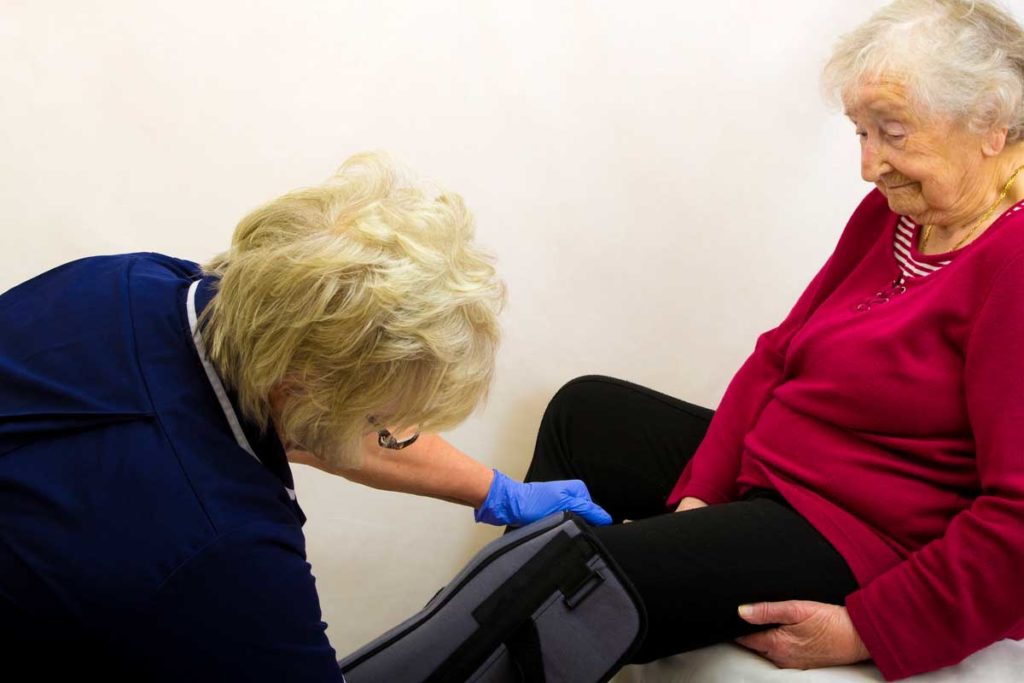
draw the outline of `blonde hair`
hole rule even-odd
[[[896,77],[906,82],[912,97],[925,113],[944,115],[967,124],[972,132],[981,133],[996,127],[1006,127],[1008,144],[1024,139],[1024,32],[1012,16],[993,3],[982,0],[896,0],[875,13],[869,20],[838,41],[823,74],[823,86],[830,99],[841,104],[860,82],[885,76]]]
[[[283,387],[285,399],[274,422],[282,439],[336,466],[356,467],[369,415],[390,426],[437,430],[449,428],[464,420],[485,396],[491,381],[499,335],[498,317],[506,294],[489,257],[473,246],[474,221],[458,194],[427,195],[425,190],[403,180],[393,166],[381,155],[363,154],[348,159],[334,176],[322,185],[291,192],[254,210],[237,225],[230,249],[205,264],[204,272],[220,277],[218,290],[201,319],[210,357],[226,383],[236,390],[244,415],[265,429],[270,424],[270,391]]]

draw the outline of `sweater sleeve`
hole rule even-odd
[[[777,327],[760,335],[754,350],[731,381],[701,443],[684,469],[667,502],[668,507],[675,507],[683,497],[694,496],[710,504],[727,502],[735,498],[744,438],[753,426],[783,376],[785,354],[791,339],[820,301],[834,255],[819,271],[783,322]]]
[[[950,665],[1005,636],[1024,616],[1024,586],[1019,573],[1024,564],[1024,458],[1020,457],[1024,443],[1024,308],[1019,293],[1024,290],[1024,258],[1020,254],[1001,268],[975,320],[965,350],[965,399],[974,440],[980,492],[971,505],[953,518],[944,534],[846,599],[851,620],[885,678],[894,680]]]

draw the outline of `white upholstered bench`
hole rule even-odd
[[[779,669],[770,662],[732,643],[715,645],[643,665],[628,666],[613,678],[613,683],[877,683],[885,680],[872,664],[865,664],[804,671]],[[907,683],[1016,683],[1024,681],[1024,641],[1003,640],[969,657],[958,664],[931,673],[903,679]]]

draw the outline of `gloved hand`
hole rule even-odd
[[[522,526],[559,511],[571,511],[593,525],[606,525],[612,522],[611,515],[593,502],[584,483],[579,480],[521,483],[510,479],[499,471],[494,470],[494,478],[484,503],[475,512],[475,521],[498,525]]]

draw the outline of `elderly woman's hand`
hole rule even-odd
[[[682,500],[677,507],[676,512],[682,512],[703,507],[707,507],[707,503],[696,497],[689,496],[682,499]]]
[[[736,642],[764,656],[781,668],[806,669],[849,664],[869,659],[870,655],[852,623],[845,607],[817,602],[794,600],[790,601],[758,603],[740,606],[739,613],[742,618],[751,624],[781,624],[776,628],[737,638]]]

